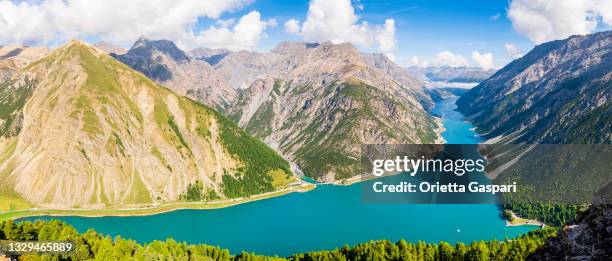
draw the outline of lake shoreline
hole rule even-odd
[[[512,218],[511,220],[506,220],[506,226],[514,227],[515,226],[537,226],[542,227],[546,224],[542,222],[534,219],[530,219],[522,218],[515,214],[514,212],[510,211]]]
[[[302,183],[300,186],[256,195],[246,198],[241,198],[207,202],[176,202],[152,206],[143,207],[123,208],[91,209],[41,209],[37,208],[9,211],[0,212],[0,221],[11,220],[16,220],[29,217],[44,216],[65,216],[88,217],[120,217],[143,216],[147,216],[166,213],[181,210],[207,210],[227,208],[238,205],[281,196],[293,193],[302,193],[307,192],[316,188],[316,184]]]

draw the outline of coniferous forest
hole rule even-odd
[[[411,243],[401,240],[395,243],[388,241],[372,241],[352,246],[346,246],[336,249],[304,253],[286,257],[266,256],[249,253],[234,254],[225,249],[206,245],[191,245],[170,239],[163,241],[156,241],[146,244],[140,244],[135,241],[119,237],[113,238],[98,233],[91,229],[80,235],[75,228],[63,222],[55,220],[53,221],[19,222],[7,221],[0,223],[0,240],[36,240],[40,241],[51,240],[68,240],[75,243],[74,251],[67,254],[40,254],[9,255],[9,257],[20,260],[221,260],[291,260],[295,261],[302,260],[523,260],[544,244],[545,239],[554,235],[556,230],[551,228],[533,231],[516,239],[500,241],[478,241],[467,244],[459,243],[454,245],[444,242],[431,244],[423,242]]]

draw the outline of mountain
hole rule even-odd
[[[256,79],[261,79],[267,76],[279,78],[281,75],[285,75],[291,70],[299,65],[300,60],[293,60],[299,52],[287,52],[282,50],[284,43],[281,43],[276,49],[269,52],[257,52],[245,51],[231,52],[220,49],[208,49],[200,48],[196,49],[191,52],[195,59],[205,61],[211,65],[219,75],[226,79],[229,84],[236,89],[247,89]]]
[[[425,81],[434,82],[461,83],[478,83],[488,78],[494,74],[496,70],[492,69],[485,70],[479,67],[470,67],[464,66],[460,67],[440,66],[442,67],[433,66],[423,67],[417,66],[407,67],[406,69],[408,73],[414,77]]]
[[[209,64],[214,66],[216,64],[220,61],[226,56],[232,52],[226,49],[212,49],[200,47],[199,47],[190,51],[188,54],[192,57],[196,59],[205,61]]]
[[[90,45],[74,41],[23,68],[17,80],[0,84],[1,117],[10,115],[21,119],[21,128],[9,131],[2,130],[0,142],[0,199],[12,208],[30,206],[56,208],[91,208],[145,206],[180,200],[203,200],[240,197],[277,190],[293,180],[288,163],[262,142],[249,136],[231,121],[210,108],[170,91]]]
[[[526,55],[512,62],[462,96],[457,102],[458,110],[467,116],[478,128],[478,132],[488,138],[501,138],[505,141],[536,143],[590,143],[595,144],[612,142],[612,108],[612,30],[583,36],[573,36],[567,39],[554,41],[538,45]]]
[[[9,79],[22,67],[37,59],[41,58],[49,53],[49,49],[45,47],[32,47],[20,45],[8,45],[6,46],[0,46],[0,82],[3,82]]]
[[[257,52],[243,51],[233,52],[223,49],[216,49],[196,48],[189,53],[195,59],[206,61],[236,89],[246,89],[256,80],[268,77],[275,78],[290,78],[293,70],[304,63],[308,52],[320,46],[321,44],[315,43],[293,42],[282,42],[270,52]],[[354,55],[359,57],[366,66],[379,70],[403,86],[404,91],[409,92],[407,95],[417,97],[421,102],[421,104],[429,109],[433,103],[428,93],[422,87],[426,84],[421,81],[413,77],[382,54],[368,53],[358,53]],[[327,42],[321,45],[329,46],[332,43]]]
[[[381,70],[385,74],[389,76],[403,86],[410,88],[411,95],[417,97],[426,110],[430,110],[433,109],[433,105],[431,95],[423,88],[419,88],[426,85],[423,81],[416,78],[411,75],[403,68],[399,66],[389,59],[386,55],[378,53],[361,53],[362,60],[369,66]]]
[[[0,46],[0,61],[9,61],[14,62],[16,67],[22,67],[37,59],[41,58],[49,53],[51,51],[45,47],[33,47],[21,45],[8,45],[6,46]]]
[[[94,44],[94,48],[95,47],[110,55],[110,54],[115,53],[113,54],[121,55],[125,54],[128,50],[126,48],[120,47],[108,42],[104,41],[101,41]]]
[[[225,111],[237,96],[237,92],[220,76],[215,71],[208,63],[191,58],[170,41],[164,40],[151,41],[145,38],[140,38],[127,53],[122,55],[114,54],[110,54],[115,58],[136,70],[141,72],[158,83],[165,86],[182,95],[186,95],[218,110]]]
[[[359,174],[361,143],[433,143],[437,138],[436,129],[438,125],[425,109],[432,105],[431,98],[424,92],[420,82],[396,70],[397,68],[386,60],[367,59],[351,44],[283,42],[268,53],[243,52],[229,53],[213,66],[235,84],[240,85],[253,81],[240,95],[227,114],[248,132],[268,143],[298,165],[306,175],[321,181],[336,181],[346,179]]]

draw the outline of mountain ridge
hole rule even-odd
[[[612,143],[612,138],[607,130],[612,128],[611,108],[612,94],[611,86],[612,74],[610,67],[612,63],[612,30],[583,36],[576,36],[539,45],[527,54],[509,64],[465,94],[457,102],[458,110],[463,113],[477,126],[480,133],[487,138],[504,138],[513,142],[550,143]]]

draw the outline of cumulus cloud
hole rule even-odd
[[[211,26],[199,34],[196,39],[198,43],[211,48],[223,48],[235,51],[244,49],[249,50],[254,49],[262,36],[262,34],[266,27],[269,26],[270,21],[262,21],[261,18],[260,13],[256,11],[251,11],[240,19],[233,28]]]
[[[512,0],[508,12],[508,17],[511,21],[515,31],[526,36],[534,43],[540,43],[552,40],[565,38],[575,34],[587,34],[593,32],[597,27],[601,23],[612,25],[612,1],[606,0]]]
[[[299,34],[300,32],[300,25],[298,20],[294,19],[290,19],[284,23],[284,28],[285,32],[293,34]]]
[[[438,53],[431,63],[434,66],[443,66],[456,67],[467,66],[468,64],[466,59],[461,55],[452,53],[453,52],[448,51],[444,51],[439,53]]]
[[[472,59],[477,65],[483,69],[487,70],[493,68],[493,55],[490,53],[484,53],[482,54],[478,52],[474,51],[473,53],[472,51]]]
[[[394,50],[397,44],[395,36],[395,21],[392,19],[386,19],[383,27],[381,31],[375,35],[376,43],[377,41],[380,50],[388,52]]]
[[[267,25],[271,27],[276,27],[278,24],[276,19],[270,19],[267,21]]]
[[[365,21],[360,21],[359,17],[355,14],[355,9],[352,5],[350,0],[311,0],[306,19],[300,28],[298,20],[292,19],[285,23],[285,30],[288,32],[302,35],[307,42],[321,42],[330,41],[334,43],[350,42],[366,48],[375,47],[379,50],[385,53],[390,53],[396,48],[395,27],[395,21],[392,19],[387,19],[383,25],[372,25]]]
[[[231,18],[229,19],[220,19],[216,21],[216,24],[222,27],[228,27],[232,26],[235,22],[235,19]]]
[[[145,0],[47,0],[43,1],[0,1],[0,42],[12,43],[47,44],[66,41],[72,38],[81,38],[92,36],[121,45],[129,45],[141,36],[157,39],[161,38],[173,40],[182,47],[193,47],[210,41],[204,39],[193,30],[199,18],[204,17],[214,19],[218,19],[223,13],[239,9],[250,3],[252,0],[184,0],[180,1],[166,0],[159,0],[155,1]],[[246,35],[248,42],[244,44],[245,48],[252,48],[253,44],[251,40],[260,38],[254,33],[261,33],[262,21],[255,21],[254,16],[260,20],[259,15],[250,14],[249,18],[243,18],[232,30],[223,30],[235,24],[232,20],[223,20],[211,29],[222,33],[226,40],[231,33],[239,32]],[[246,25],[248,21],[253,22],[250,26]],[[243,39],[236,36],[231,36],[237,39]],[[262,24],[268,25],[266,21]],[[211,35],[205,32],[202,34]]]
[[[423,60],[417,56],[414,56],[409,59],[408,60],[407,66],[427,67],[428,66],[428,62],[425,60]]]
[[[396,61],[396,58],[394,54],[390,53],[385,53],[384,55],[390,60],[394,62]]]
[[[520,58],[522,56],[522,52],[513,44],[505,44],[504,47],[508,56],[514,59]]]

